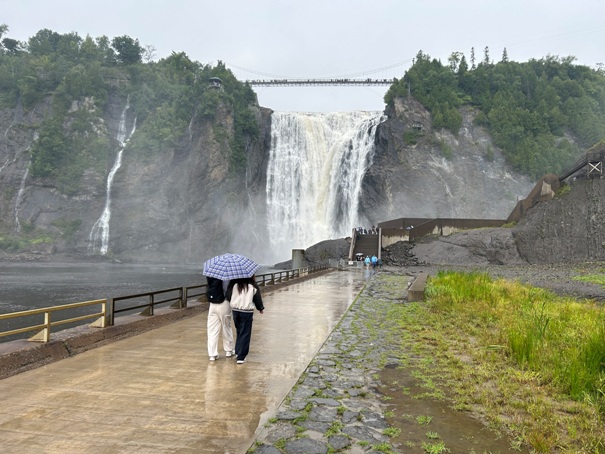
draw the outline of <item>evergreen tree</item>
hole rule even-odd
[[[465,57],[463,53],[459,64],[457,73],[459,76],[463,76],[467,73],[468,69],[468,65]]]

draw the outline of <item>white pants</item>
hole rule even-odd
[[[219,335],[222,327],[223,348],[225,352],[230,352],[234,350],[234,340],[232,326],[232,321],[231,308],[228,300],[218,304],[210,303],[209,306],[207,322],[208,352],[208,356],[218,356],[218,349]]]

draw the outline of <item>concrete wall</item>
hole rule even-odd
[[[385,247],[400,241],[411,241],[429,235],[435,235],[446,236],[459,231],[479,228],[492,227],[500,227],[506,223],[506,220],[474,219],[465,219],[443,218],[434,219],[414,218],[403,218],[378,224],[382,232],[382,246]]]
[[[382,237],[382,247],[386,247],[397,242],[402,241],[409,241],[409,234],[407,230],[398,229],[390,228],[385,229],[381,229]]]
[[[518,202],[517,204],[507,219],[506,223],[517,222],[521,219],[528,209],[540,202],[552,199],[560,186],[559,176],[555,174],[547,174],[539,180],[526,198]]]

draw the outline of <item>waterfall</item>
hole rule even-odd
[[[272,114],[271,147],[267,175],[267,195],[268,229],[273,253],[289,258],[292,248],[306,248],[322,240],[344,237],[350,235],[351,229],[359,224],[359,200],[363,176],[372,163],[374,152],[374,139],[377,125],[384,119],[380,112],[296,113],[282,113],[276,112]]]
[[[99,253],[102,255],[106,255],[108,251],[109,237],[109,226],[111,215],[111,190],[113,181],[116,173],[121,166],[123,152],[130,138],[136,130],[136,117],[134,120],[132,128],[127,134],[126,123],[126,114],[130,106],[128,99],[126,105],[122,112],[119,123],[117,136],[116,138],[119,144],[119,149],[114,163],[107,177],[106,190],[106,201],[103,213],[93,226],[89,236],[89,251],[93,253]]]
[[[26,187],[26,181],[29,173],[29,169],[31,165],[32,159],[30,158],[25,170],[24,174],[21,180],[19,189],[15,203],[14,213],[15,217],[15,229],[17,233],[21,233],[21,225],[19,215],[23,201],[25,193]],[[34,131],[33,138],[33,142],[37,141],[39,137],[38,131]],[[18,151],[15,155],[12,162],[16,162],[20,156],[21,152]],[[30,151],[32,145],[31,144],[23,151],[26,152]],[[0,168],[0,172],[3,170],[7,163]],[[7,162],[8,164],[8,157]]]
[[[26,169],[21,181],[20,186],[15,204],[14,215],[15,213],[15,228],[18,234],[21,232],[21,226],[19,218],[20,207],[22,202],[25,189],[25,185],[31,163],[31,160]]]

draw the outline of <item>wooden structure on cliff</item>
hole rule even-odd
[[[575,174],[584,167],[587,167],[586,177],[590,178],[601,177],[604,175],[605,147],[605,141],[601,141],[586,151],[585,155],[565,170],[559,175],[559,180],[562,181]]]

